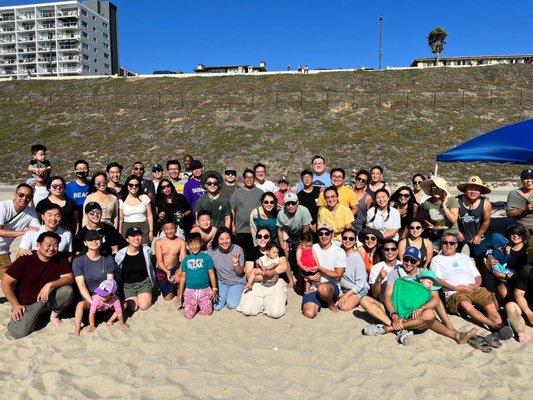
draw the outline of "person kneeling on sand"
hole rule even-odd
[[[467,332],[460,332],[453,328],[446,314],[439,313],[443,323],[436,319],[435,312],[440,308],[440,299],[437,291],[439,287],[438,283],[433,274],[427,274],[427,270],[420,270],[418,266],[421,260],[419,248],[409,246],[404,252],[402,265],[396,267],[389,273],[385,293],[385,306],[388,316],[381,307],[365,307],[365,311],[383,323],[367,325],[363,331],[363,335],[375,336],[384,335],[388,333],[395,333],[398,342],[404,345],[409,345],[413,338],[413,331],[424,331],[429,328],[438,333],[454,340],[459,344],[464,344],[476,335],[477,329],[472,329]],[[414,281],[419,278],[433,280],[433,285],[426,280],[423,286],[415,287],[416,295],[409,295],[414,287],[404,284],[406,280]],[[435,289],[428,294],[428,285]],[[407,300],[412,308],[405,306]],[[422,295],[422,301],[419,292],[421,288]],[[397,289],[396,284],[401,279]]]
[[[57,253],[60,240],[58,233],[47,231],[40,234],[37,239],[37,249],[32,254],[19,257],[7,270],[2,281],[2,289],[11,306],[11,320],[8,325],[6,337],[18,339],[30,334],[36,329],[40,315],[51,310],[50,321],[57,326],[61,323],[59,316],[71,303],[73,294],[72,286],[74,279],[71,266],[68,259]]]
[[[509,321],[514,331],[516,332],[518,341],[523,344],[528,343],[533,341],[533,336],[526,333],[526,323],[533,327],[533,265],[527,264],[520,270],[515,284],[514,293],[514,298],[515,302],[509,302],[505,306]]]

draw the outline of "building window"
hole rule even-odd
[[[94,58],[94,63],[97,63],[98,62],[97,58]]]
[[[106,39],[109,37],[107,33],[103,33],[103,37]]]
[[[94,48],[94,53],[97,53],[98,52],[97,48]]]
[[[86,22],[84,21],[82,21],[82,27],[86,27],[85,28],[88,26]]]
[[[93,17],[92,15],[93,21],[97,18],[93,15]]]
[[[87,49],[90,47],[85,43],[82,44],[83,48],[83,49]]]
[[[107,49],[108,47],[109,49],[109,45],[107,43],[103,43],[103,47]]]
[[[84,67],[84,71],[89,72],[90,69],[89,66],[85,65]]]
[[[84,53],[83,58],[84,60],[88,61],[89,60],[89,56],[85,54]]]
[[[87,38],[88,36],[89,35],[85,32],[82,32],[82,36],[83,38]]]
[[[104,67],[107,69],[111,68],[110,67],[109,64],[104,63]]]
[[[96,69],[94,71],[96,75],[98,73],[98,69]]]
[[[105,59],[109,59],[109,55],[106,53],[104,53],[104,57]]]
[[[107,29],[108,25],[106,22],[103,22],[102,24],[103,28]]]
[[[82,15],[85,16],[87,15],[87,11],[82,9],[81,12]]]
[[[93,41],[96,42],[97,42],[97,38],[95,37],[93,37]]]

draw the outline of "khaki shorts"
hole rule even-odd
[[[140,282],[132,283],[124,283],[123,290],[125,299],[133,298],[143,293],[151,293],[153,288],[150,278],[149,277],[144,280]]]
[[[0,254],[0,280],[2,279],[6,271],[9,267],[11,264],[10,254],[8,253],[6,254]]]
[[[450,313],[455,314],[459,314],[459,303],[462,301],[467,300],[471,302],[475,307],[482,308],[494,303],[497,305],[497,301],[495,295],[487,290],[485,287],[481,287],[472,292],[462,292],[456,293],[452,295],[446,299],[446,307]]]

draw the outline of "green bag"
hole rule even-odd
[[[400,278],[395,281],[392,296],[392,302],[397,313],[400,318],[405,319],[409,318],[414,311],[430,300],[432,296],[432,292],[417,281],[403,278]]]

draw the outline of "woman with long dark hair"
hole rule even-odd
[[[414,195],[413,191],[407,186],[400,186],[391,196],[390,200],[391,206],[395,208],[399,211],[400,215],[401,223],[401,227],[399,232],[401,237],[405,237],[406,232],[406,228],[408,224],[411,220],[417,214],[418,208],[418,204]]]
[[[146,194],[141,194],[141,179],[134,175],[130,175],[126,180],[124,185],[119,194],[119,232],[124,235],[128,228],[135,227],[143,232],[141,244],[146,244],[153,240],[153,219],[150,199]]]
[[[254,245],[257,245],[257,241],[255,237],[256,232],[261,228],[265,228],[269,230],[272,241],[277,241],[277,227],[278,201],[275,195],[271,192],[264,192],[261,197],[261,205],[253,210],[250,215],[250,227],[252,236],[254,239]]]
[[[102,211],[102,221],[107,222],[117,228],[118,224],[119,204],[117,196],[108,187],[108,181],[107,174],[102,171],[94,173],[91,179],[89,192],[84,203],[84,208],[88,203],[93,202],[100,204]],[[87,218],[84,214],[82,226],[87,225]]]
[[[390,193],[385,189],[384,188],[376,190],[374,198],[374,205],[367,211],[367,226],[375,229],[381,232],[384,239],[393,238],[391,239],[398,240],[399,236],[398,232],[401,226],[401,220],[399,211],[392,207],[390,203]]]
[[[192,226],[192,211],[188,201],[187,200],[184,195],[177,193],[174,184],[167,178],[161,180],[158,186],[155,199],[157,223],[159,227],[160,227],[165,219],[174,218],[178,227],[178,236],[183,237],[183,232],[188,233]]]

